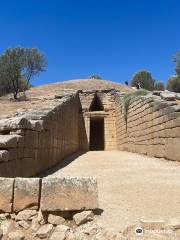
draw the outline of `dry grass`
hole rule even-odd
[[[10,101],[9,98],[13,96],[9,95],[3,97],[0,97],[0,118],[10,117],[16,115],[17,111],[35,108],[38,108],[42,106],[48,106],[49,103],[54,99],[54,95],[59,94],[61,94],[65,92],[71,93],[75,91],[76,90],[81,90],[79,89],[85,90],[110,89],[114,88],[121,91],[125,92],[129,92],[134,90],[130,87],[109,81],[104,80],[86,79],[80,79],[78,80],[72,80],[44,85],[37,87],[31,88],[30,90],[26,92],[27,98],[28,96],[28,101]]]

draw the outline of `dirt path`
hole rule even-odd
[[[95,176],[98,178],[99,198],[100,208],[104,210],[99,220],[104,226],[116,228],[121,230],[127,225],[133,224],[135,222],[139,219],[166,219],[180,216],[180,163],[172,162],[144,156],[132,153],[117,151],[94,152],[88,152],[76,158],[75,160],[58,170],[50,176]]]

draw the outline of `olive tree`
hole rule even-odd
[[[4,82],[3,83],[10,88],[14,95],[14,99],[17,99],[19,91],[22,90],[26,91],[25,90],[29,87],[30,81],[33,77],[37,75],[46,70],[47,65],[47,61],[44,55],[36,48],[29,48],[17,47],[15,48],[8,48],[0,57],[0,82]]]
[[[176,64],[176,73],[179,77],[180,75],[180,52],[179,50],[173,60]]]
[[[142,70],[138,72],[133,76],[132,82],[131,80],[131,85],[136,87],[140,85],[141,88],[148,90],[152,90],[154,89],[154,85],[155,81],[152,77],[151,73],[145,70]]]

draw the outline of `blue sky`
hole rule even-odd
[[[175,73],[175,66],[172,60],[173,55],[180,49],[180,0],[174,0],[84,0],[5,0],[0,2],[1,9],[0,18],[0,52],[2,52],[7,48],[19,45],[27,47],[37,47],[46,54],[49,63],[47,71],[31,82],[35,85],[38,85],[50,82],[60,81],[69,79],[86,78],[92,74],[96,73],[100,75],[104,78],[118,82],[123,82],[131,79],[133,74],[139,70],[144,69],[150,70],[155,78],[166,82],[169,76]]]

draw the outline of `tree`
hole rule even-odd
[[[164,83],[161,81],[156,81],[154,85],[154,90],[163,91],[165,90]]]
[[[168,80],[167,90],[168,89],[170,91],[177,92],[175,93],[180,93],[180,76],[174,76],[172,77]]]
[[[91,76],[90,75],[90,79],[102,79],[102,77],[96,74],[95,74]]]
[[[24,91],[29,87],[30,81],[34,76],[39,74],[40,72],[45,71],[47,65],[47,61],[45,57],[38,49],[34,48],[30,49],[30,48],[15,47],[17,48],[10,48],[5,51],[0,57],[0,81],[3,82],[10,88],[14,95],[14,99],[17,99],[18,94],[20,90]]]
[[[134,76],[131,82],[132,87],[133,86],[138,87],[139,84],[141,86],[139,87],[149,90],[153,90],[154,88],[154,84],[155,80],[152,77],[151,73],[145,70],[140,70],[142,71],[137,72]]]
[[[179,77],[180,75],[180,51],[178,51],[176,55],[173,59],[173,60],[176,64],[176,72]]]

